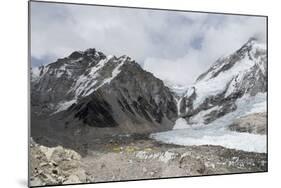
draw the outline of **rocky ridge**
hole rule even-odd
[[[74,52],[66,58],[59,59],[55,62],[32,71],[32,112],[35,125],[40,120],[40,124],[44,124],[44,119],[48,121],[52,120],[55,125],[58,120],[58,126],[52,125],[55,127],[63,126],[78,129],[85,125],[87,128],[91,127],[101,136],[108,131],[110,135],[114,131],[117,133],[134,133],[162,131],[171,129],[177,116],[177,111],[175,102],[172,94],[162,81],[153,76],[153,74],[145,71],[133,60],[127,56],[122,56],[118,58],[114,56],[105,56],[104,54],[93,49],[89,49],[83,52]],[[100,130],[107,127],[107,131]]]

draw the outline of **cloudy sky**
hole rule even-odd
[[[166,11],[107,7],[45,3],[31,2],[31,51],[32,67],[53,62],[58,58],[67,56],[72,52],[76,50],[84,50],[88,48],[95,48],[108,55],[113,55],[120,56],[125,54],[133,58],[145,69],[151,72],[156,76],[164,80],[179,84],[189,84],[193,82],[199,74],[206,70],[216,59],[232,52],[238,48],[251,37],[258,37],[260,41],[265,42],[266,34],[266,19],[262,17],[236,16],[232,15],[197,13],[170,11]]]

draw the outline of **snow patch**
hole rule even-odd
[[[186,97],[188,98],[192,96],[191,95],[195,92],[195,88],[193,87],[191,88],[190,88],[186,91],[185,96]]]
[[[149,153],[144,151],[140,151],[136,153],[136,157],[140,159],[146,160],[151,159],[157,159],[162,162],[167,163],[171,160],[175,158],[177,155],[178,154],[169,151],[156,153]]]
[[[119,64],[118,64],[112,72],[112,76],[104,80],[104,81],[99,87],[103,86],[105,84],[109,83],[121,72],[120,67],[123,66],[123,65],[126,60],[126,58],[124,58],[124,60]]]
[[[180,114],[180,108],[181,102],[183,98],[182,97],[178,98],[175,97],[175,98],[177,105],[177,109],[178,117]]]
[[[203,110],[197,114],[190,118],[190,123],[195,123],[195,126],[193,127],[200,127],[205,126],[205,122],[204,124],[206,116],[212,112],[212,111],[216,111],[220,109],[220,107],[219,106],[215,106],[207,110]]]
[[[166,163],[175,158],[176,156],[176,154],[172,152],[167,151],[159,157],[159,160],[165,163]]]
[[[178,119],[177,119],[173,128],[174,130],[179,129],[184,129],[191,128],[191,125],[188,124],[185,119],[181,118],[180,118]]]
[[[95,91],[101,87],[106,84],[108,84],[121,72],[120,67],[123,66],[123,65],[127,58],[124,58],[122,62],[116,66],[112,72],[112,73],[111,77],[104,79],[102,83],[98,86],[94,88],[94,87],[88,91],[82,96],[86,96],[90,94]],[[96,83],[94,80],[93,85],[97,84]]]
[[[76,103],[76,99],[73,99],[73,100],[62,102],[57,105],[57,109],[53,114],[66,110],[73,104]]]
[[[96,86],[97,81],[96,79],[98,75],[98,73],[97,72],[104,67],[106,63],[110,60],[111,56],[109,56],[105,59],[100,60],[98,64],[91,68],[91,69],[88,75],[84,75],[84,74],[80,76],[79,77],[71,91],[75,91],[75,97],[78,98],[82,93],[83,92],[88,90],[88,92],[84,93],[83,96],[86,96],[96,90],[95,86]],[[91,88],[93,89],[90,89]]]
[[[237,84],[241,82],[243,80],[244,74],[245,73],[240,73],[242,74],[239,74],[233,78],[229,85],[227,90],[225,94],[225,97],[227,97],[233,93],[233,91],[234,93],[237,87]]]

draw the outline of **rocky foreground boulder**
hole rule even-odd
[[[82,183],[143,179],[147,179],[188,176],[195,176],[219,174],[254,172],[262,172],[267,171],[267,153],[259,153],[247,152],[216,146],[204,145],[206,146],[179,146],[170,144],[160,143],[144,135],[131,137],[114,137],[110,140],[106,138],[99,140],[92,140],[91,147],[87,155],[82,157],[74,151],[60,146],[56,147],[47,147],[37,144],[32,141],[31,145],[30,182],[30,186],[37,186]]]
[[[36,144],[33,140],[31,140],[30,149],[30,185],[33,186],[51,185],[58,184],[65,184],[82,183],[87,181],[86,176],[85,170],[81,169],[81,156],[73,150],[66,149],[61,146],[51,148]]]

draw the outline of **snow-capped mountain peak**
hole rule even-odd
[[[227,112],[235,110],[235,100],[247,94],[253,96],[260,92],[267,92],[267,62],[266,45],[258,41],[254,38],[251,38],[239,49],[232,54],[223,58],[219,58],[206,72],[199,76],[193,86],[189,86],[184,96],[183,104],[180,106],[186,106],[180,111],[184,111],[185,116],[188,117],[192,116],[204,110],[208,110],[214,107],[221,107],[215,112],[211,110],[212,113],[221,116]],[[190,92],[193,87],[194,92]]]
[[[217,76],[221,73],[231,69],[235,66],[241,68],[241,71],[245,70],[249,68],[247,65],[252,66],[260,63],[261,58],[266,58],[266,47],[264,43],[260,43],[257,39],[253,38],[250,38],[243,46],[234,53],[225,57],[222,57],[217,60],[211,68],[210,68],[204,73],[199,76],[196,81],[207,80],[213,78]],[[244,62],[247,61],[246,63]]]
[[[57,113],[64,110],[73,104],[77,102],[78,99],[85,97],[91,94],[103,86],[110,83],[121,71],[121,67],[126,63],[130,63],[134,61],[128,56],[124,55],[118,58],[112,55],[107,56],[93,48],[91,48],[84,51],[76,51],[72,53],[68,56],[64,58],[59,59],[55,62],[47,65],[33,68],[31,71],[32,84],[38,86],[36,90],[42,91],[49,93],[53,93],[53,95],[59,95],[57,96],[53,96],[57,99],[53,101]],[[62,85],[59,87],[57,86]]]

